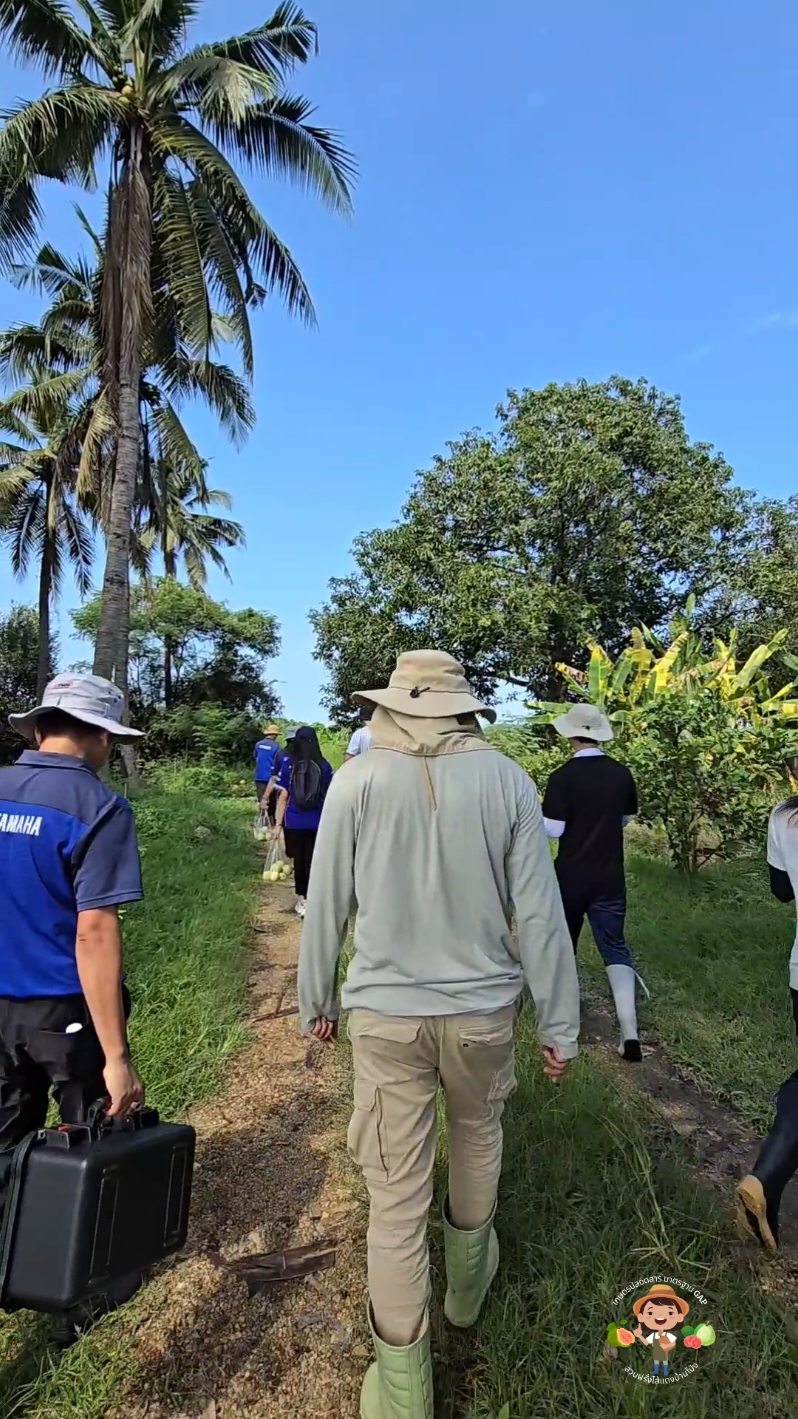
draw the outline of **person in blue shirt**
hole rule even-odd
[[[333,776],[332,766],[322,756],[316,731],[305,725],[297,730],[293,741],[291,757],[283,762],[278,783],[278,800],[274,833],[275,839],[284,834],[287,855],[292,859],[294,868],[297,916],[304,917],[309,878],[317,833],[326,794]]]
[[[64,674],[49,682],[40,704],[28,712],[8,716],[12,727],[32,744],[14,764],[0,769],[0,1146],[8,1149],[45,1125],[51,1091],[65,1123],[84,1123],[91,1106],[106,1097],[108,1115],[125,1116],[142,1105],[145,1091],[130,1059],[126,1024],[131,1002],[123,982],[119,906],[142,898],[141,873],[133,813],[129,803],[101,781],[97,772],[107,764],[115,740],[138,738],[139,732],[122,725],[123,698],[117,687],[99,677]],[[111,1294],[108,1304],[117,1304],[139,1286],[140,1276],[134,1275],[126,1294]],[[67,1317],[66,1334],[55,1337],[65,1344],[75,1338],[74,1325]]]
[[[257,742],[254,753],[255,761],[255,784],[257,800],[260,809],[267,812],[270,823],[274,827],[276,803],[276,779],[282,754],[279,742],[279,726],[272,723],[267,726],[264,732],[264,738]]]

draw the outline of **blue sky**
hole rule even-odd
[[[320,56],[295,84],[317,102],[320,121],[342,130],[360,165],[354,224],[347,226],[295,192],[255,183],[256,198],[301,262],[319,311],[318,332],[292,325],[276,310],[256,316],[258,426],[243,452],[233,451],[203,415],[188,419],[212,465],[213,481],[231,491],[249,546],[230,557],[233,587],[214,577],[213,592],[278,614],[284,647],[273,671],[289,714],[316,718],[322,669],[314,662],[307,611],[323,599],[328,577],[347,572],[353,536],[396,517],[415,471],[467,427],[488,425],[507,388],[621,373],[681,394],[690,434],[722,449],[743,485],[783,497],[796,490],[798,299],[795,76],[798,10],[784,0],[763,0],[756,15],[747,0],[673,0],[668,7],[631,0],[563,0],[556,6],[531,0],[504,0],[493,21],[478,0],[445,0],[420,10],[363,0],[306,0],[320,31]],[[220,36],[257,23],[265,8],[245,0],[232,7],[205,0],[200,34]],[[48,234],[70,241],[69,198],[55,190],[47,194]],[[2,59],[0,81],[7,96],[37,92],[37,77],[16,72]],[[4,289],[3,320],[30,315],[29,298]],[[26,595],[1,568],[0,606]],[[65,643],[64,660],[82,653]]]

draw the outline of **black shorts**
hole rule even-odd
[[[107,1096],[103,1075],[106,1061],[83,995],[70,996],[23,999],[0,997],[0,1148],[13,1147],[29,1133],[45,1126],[51,1090],[64,1123],[84,1122],[92,1105]],[[129,993],[123,985],[124,1013],[128,1019],[131,1006]],[[67,1030],[73,1025],[80,1025],[80,1030]]]

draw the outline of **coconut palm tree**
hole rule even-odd
[[[236,442],[241,441],[255,419],[245,382],[227,367],[211,360],[195,360],[168,347],[169,311],[159,306],[156,326],[162,358],[161,367],[149,367],[139,384],[143,434],[134,518],[132,553],[138,571],[147,567],[154,549],[162,550],[166,569],[181,556],[192,581],[202,580],[205,557],[226,569],[220,548],[238,545],[244,538],[239,524],[210,514],[210,507],[230,507],[227,493],[207,488],[205,464],[179,417],[178,403],[191,396],[203,399]],[[66,389],[72,426],[71,457],[76,460],[71,488],[75,512],[87,514],[94,525],[104,527],[108,514],[109,481],[103,474],[113,458],[115,428],[100,379],[102,356],[98,302],[103,270],[82,258],[69,258],[48,244],[30,265],[14,269],[15,284],[51,298],[39,324],[20,323],[0,333],[0,380],[19,382],[23,387],[10,398],[10,412],[33,397],[24,389],[35,383],[37,410],[58,410]],[[83,218],[100,258],[102,246]],[[155,350],[148,347],[147,360],[154,358]],[[15,449],[17,459],[29,447]],[[118,676],[126,689],[126,673]],[[22,487],[19,474],[14,487]]]
[[[9,549],[12,569],[16,576],[24,579],[34,558],[38,563],[38,603],[39,635],[38,694],[42,692],[49,676],[51,637],[50,624],[53,599],[58,595],[66,566],[70,564],[81,596],[90,590],[93,544],[90,520],[79,505],[75,491],[85,408],[63,386],[58,397],[53,394],[53,377],[46,371],[0,403],[0,427],[16,441],[0,443],[0,537]]]
[[[187,29],[198,8],[195,0],[75,0],[86,25],[60,0],[0,0],[0,31],[12,53],[36,64],[56,87],[11,111],[0,134],[0,257],[9,261],[28,251],[40,221],[39,184],[45,178],[92,187],[108,154],[109,219],[104,241],[102,384],[116,423],[116,452],[107,528],[107,554],[94,670],[109,676],[127,655],[131,519],[140,457],[140,383],[158,299],[168,294],[176,336],[170,347],[196,361],[208,361],[221,334],[236,341],[248,374],[253,369],[249,309],[274,290],[305,320],[314,317],[309,294],[292,256],[251,200],[233,163],[255,172],[292,180],[339,212],[349,213],[352,161],[336,135],[311,123],[311,105],[286,91],[287,78],[316,50],[316,29],[292,0],[284,0],[267,22],[233,39],[186,48]]]
[[[176,579],[181,560],[191,586],[204,590],[207,583],[207,566],[210,561],[229,578],[229,573],[222,549],[245,545],[244,529],[237,522],[219,515],[214,509],[230,509],[232,501],[227,492],[209,487],[206,480],[206,464],[200,459],[177,462],[164,456],[162,449],[156,449],[157,456],[145,461],[145,480],[138,496],[132,539],[132,566],[144,579],[151,574],[154,554],[160,553],[165,575]],[[164,697],[167,708],[171,705],[173,648],[167,636],[164,642]],[[145,448],[148,444],[149,430],[145,423]]]
[[[245,545],[244,529],[239,523],[220,515],[215,509],[231,510],[232,499],[226,491],[208,487],[203,466],[199,474],[159,458],[150,469],[148,495],[139,499],[134,523],[132,563],[138,574],[146,577],[151,572],[153,555],[160,552],[165,576],[177,577],[181,560],[189,584],[200,590],[206,589],[209,561],[229,579],[228,567],[222,550]]]

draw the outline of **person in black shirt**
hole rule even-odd
[[[554,729],[571,743],[573,758],[551,774],[544,797],[543,811],[547,833],[560,842],[555,866],[570,934],[576,949],[586,915],[606,967],[621,1031],[620,1053],[626,1060],[639,1062],[642,1056],[639,1042],[635,998],[636,975],[632,955],[624,936],[626,907],[623,827],[637,812],[637,789],[629,768],[605,754],[599,746],[613,739],[610,722],[595,706],[576,705],[554,722]]]

